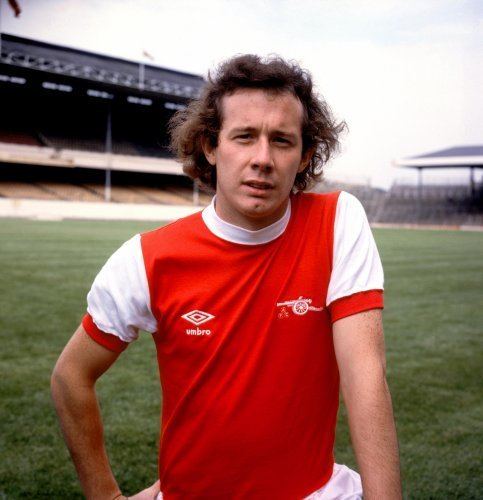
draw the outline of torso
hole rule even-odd
[[[301,498],[320,487],[329,479],[333,464],[332,454],[338,401],[338,375],[333,348],[330,318],[325,306],[332,263],[333,231],[337,195],[295,195],[292,199],[292,218],[281,236],[265,244],[252,246],[224,241],[207,230],[200,213],[142,236],[142,246],[150,288],[152,312],[159,324],[155,335],[163,394],[163,408],[159,467],[163,498]]]

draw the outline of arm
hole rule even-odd
[[[397,500],[402,498],[397,438],[393,415],[391,399],[385,376],[386,368],[382,322],[382,314],[380,310],[372,310],[348,316],[337,321],[333,324],[334,345],[340,376],[342,393],[347,409],[352,442],[362,478],[364,498],[368,500],[379,499]]]
[[[112,473],[104,445],[102,420],[95,391],[95,382],[116,360],[123,349],[138,337],[139,329],[155,332],[158,325],[150,309],[150,298],[140,239],[139,233],[123,244],[107,261],[96,277],[87,296],[88,313],[70,340],[59,358],[53,372],[51,381],[52,395],[65,439],[78,474],[86,498],[110,500],[122,496]],[[159,490],[158,481],[149,488],[131,498],[137,500],[152,498]]]
[[[112,473],[104,443],[102,422],[95,390],[95,382],[116,360],[120,354],[106,349],[91,339],[81,324],[64,349],[54,369],[51,380],[51,391],[63,434],[77,472],[84,493],[87,499],[118,500],[127,499],[122,494]],[[158,479],[154,484],[130,498],[130,500],[153,500],[160,491]]]
[[[59,357],[51,378],[51,391],[63,434],[78,474],[86,498],[112,500],[121,494],[110,467],[104,443],[102,422],[94,386],[97,379],[118,359],[119,353],[112,352],[93,341],[86,333],[83,327],[79,326]]]

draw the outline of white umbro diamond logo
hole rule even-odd
[[[198,310],[193,310],[181,316],[183,318],[193,324],[197,326],[198,326],[210,320],[215,317],[214,315]]]

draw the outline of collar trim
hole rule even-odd
[[[249,230],[229,223],[220,218],[216,212],[215,207],[216,195],[212,200],[211,204],[202,211],[202,217],[204,222],[208,228],[213,234],[222,239],[231,242],[246,245],[256,245],[268,243],[279,237],[285,230],[289,222],[291,213],[291,207],[290,198],[284,215],[277,222],[258,230]]]

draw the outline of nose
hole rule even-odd
[[[254,146],[252,159],[251,164],[252,168],[257,170],[264,171],[268,172],[272,170],[274,165],[273,161],[272,152],[270,145],[270,141],[266,138],[261,137],[256,142]]]

